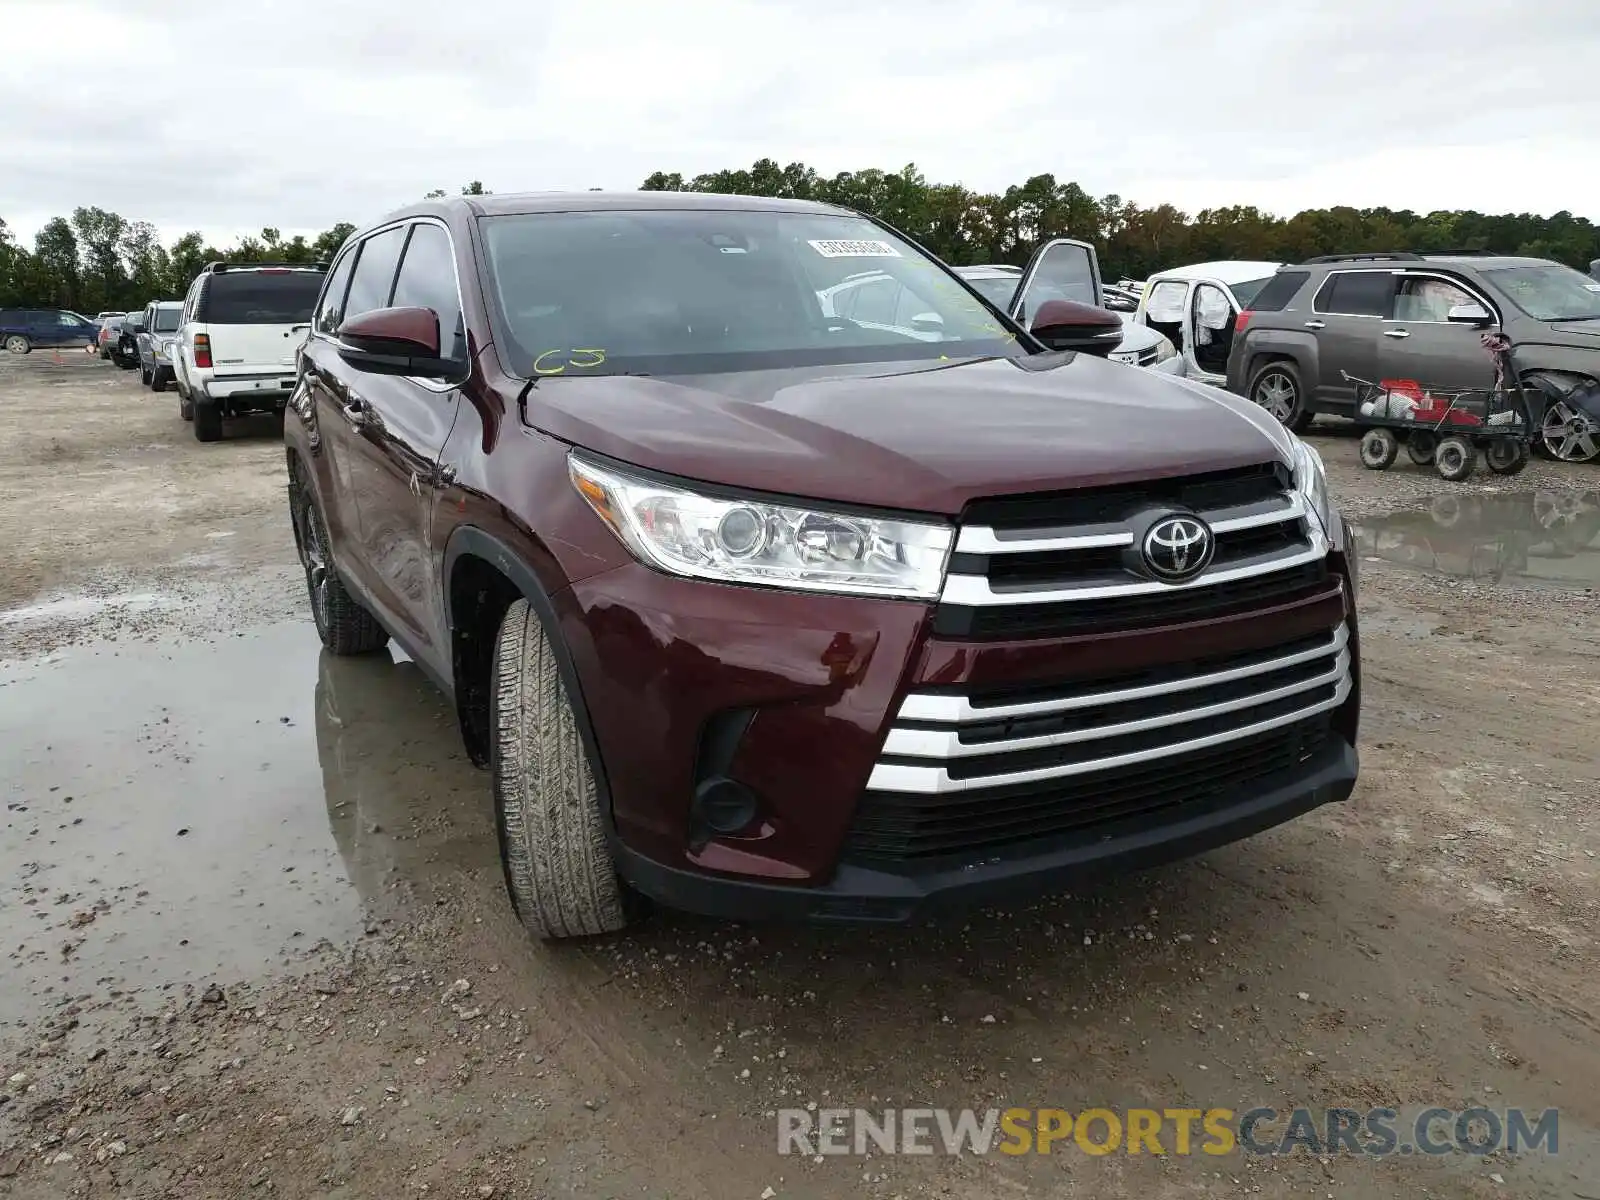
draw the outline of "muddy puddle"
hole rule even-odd
[[[174,986],[254,978],[286,960],[355,943],[413,895],[434,870],[452,870],[468,856],[494,853],[483,779],[463,758],[450,709],[412,663],[386,653],[348,661],[325,656],[310,624],[296,620],[210,641],[98,644],[0,665],[0,937],[8,986],[0,990],[0,1028],[32,1021],[67,999],[137,1003]]]
[[[1464,490],[1438,495],[1417,506],[1354,522],[1357,551],[1368,561],[1383,561],[1449,577],[1496,582],[1503,580],[1589,589],[1600,585],[1600,491],[1481,492]]]

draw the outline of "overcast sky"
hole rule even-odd
[[[6,46],[0,81],[0,215],[27,242],[48,217],[92,204],[155,223],[167,238],[195,227],[222,241],[265,225],[313,233],[343,219],[361,224],[432,189],[479,179],[496,192],[557,188],[633,189],[655,169],[692,173],[748,165],[758,157],[804,161],[824,173],[916,163],[930,179],[991,191],[1044,171],[1104,194],[1187,209],[1242,202],[1283,214],[1335,204],[1574,213],[1600,220],[1600,0],[1262,0],[694,0],[204,0],[0,0]]]

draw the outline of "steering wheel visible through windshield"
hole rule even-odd
[[[1014,330],[936,262],[896,235],[861,217],[800,211],[684,208],[543,213],[482,217],[490,297],[516,373],[523,375],[687,374],[818,365],[1023,355]]]

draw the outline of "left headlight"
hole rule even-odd
[[[1172,341],[1164,335],[1159,338],[1156,349],[1156,356],[1154,363],[1158,364],[1169,360],[1176,356],[1177,351]]]
[[[569,475],[578,492],[641,561],[673,574],[723,582],[800,590],[934,600],[940,591],[954,535],[951,527],[745,498],[715,497],[620,472],[574,453],[569,455]]]
[[[1296,488],[1310,509],[1317,517],[1325,534],[1332,535],[1331,508],[1324,465],[1318,452],[1302,439],[1292,436],[1293,440],[1293,467]]]

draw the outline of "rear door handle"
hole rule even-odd
[[[1309,320],[1304,322],[1304,326],[1309,329],[1318,330],[1325,328],[1325,322],[1318,320]]]
[[[1399,339],[1403,339],[1410,336],[1409,331],[1400,329],[1384,330],[1384,336]]]

